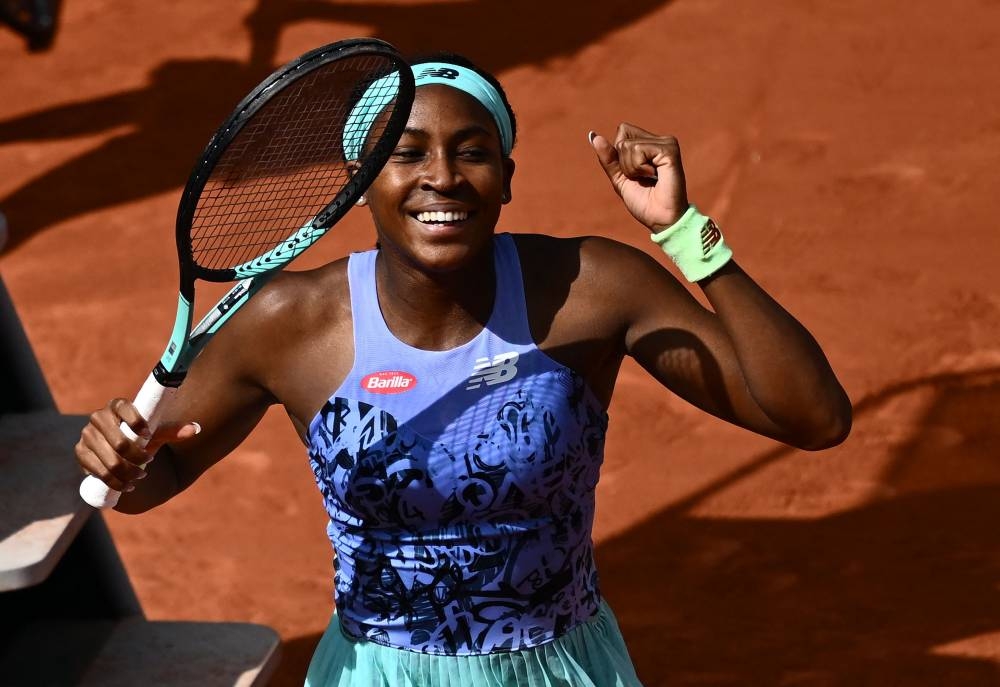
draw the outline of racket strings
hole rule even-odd
[[[327,63],[298,78],[278,92],[247,120],[222,154],[205,183],[194,212],[190,231],[192,256],[196,265],[206,269],[231,269],[249,262],[293,238],[349,184],[352,170],[343,155],[343,130],[351,109],[372,83],[396,67],[387,57],[365,55],[346,58]],[[366,140],[379,141],[394,103],[373,124]],[[369,147],[355,164],[363,165]]]

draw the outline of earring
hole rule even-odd
[[[510,202],[511,198],[509,192],[505,191],[501,194],[501,199],[502,203],[506,203]]]
[[[357,206],[365,206],[367,203],[367,199],[365,195],[361,195],[355,202],[356,207]]]

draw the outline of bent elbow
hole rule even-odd
[[[798,448],[809,451],[819,451],[834,447],[844,442],[851,432],[853,421],[853,413],[850,403],[845,397],[845,402],[835,412],[831,412],[823,423],[817,425],[808,434],[801,443],[797,443]]]
[[[804,442],[797,447],[807,451],[819,451],[835,447],[844,442],[849,435],[851,426],[849,422],[830,431],[815,435]]]

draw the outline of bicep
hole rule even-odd
[[[698,302],[690,292],[663,266],[647,255],[640,253],[629,260],[632,264],[616,282],[625,292],[618,295],[618,302],[629,304],[625,326],[625,350],[662,385],[693,405],[724,420],[762,434],[781,439],[781,430],[762,410],[751,394],[731,341],[717,316]]]

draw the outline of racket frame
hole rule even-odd
[[[176,239],[180,271],[180,284],[177,314],[170,340],[152,375],[165,386],[179,387],[191,364],[219,327],[265,283],[270,275],[284,267],[318,240],[353,207],[355,200],[365,192],[386,162],[405,126],[416,89],[411,70],[392,45],[379,39],[364,38],[347,40],[320,47],[306,53],[272,73],[242,99],[233,112],[212,136],[188,179],[179,204],[176,222]],[[270,251],[233,268],[211,269],[198,266],[193,259],[190,232],[200,195],[227,146],[260,108],[276,93],[325,64],[348,57],[367,55],[393,58],[400,76],[396,100],[405,104],[395,108],[385,126],[385,133],[371,149],[337,195],[314,217]],[[193,320],[194,285],[197,279],[209,282],[239,282],[198,325],[199,335],[188,336]]]

